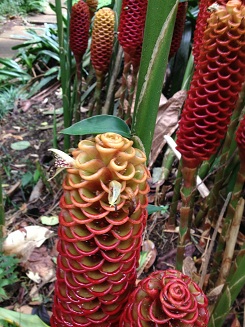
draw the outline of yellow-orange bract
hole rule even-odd
[[[113,48],[114,34],[115,15],[113,11],[109,8],[102,8],[95,14],[93,30],[92,34],[91,55],[91,61],[94,68],[96,72],[106,73],[109,67],[111,57]]]
[[[87,326],[114,327],[118,326],[120,314],[135,283],[143,230],[146,224],[147,212],[147,195],[149,188],[147,181],[149,175],[145,165],[146,158],[144,153],[132,146],[133,142],[115,133],[106,133],[80,142],[77,149],[72,152],[74,160],[72,167],[67,169],[67,174],[63,183],[64,192],[60,202],[61,211],[60,218],[57,269],[57,277],[51,325],[60,327],[71,326],[83,327]]]

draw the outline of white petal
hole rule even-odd
[[[70,156],[64,152],[60,150],[52,148],[50,149],[48,149],[48,151],[52,151],[53,152],[59,157],[64,160],[67,164],[69,164],[73,165],[75,162],[75,160]]]

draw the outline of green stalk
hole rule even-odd
[[[192,54],[192,52],[189,57],[189,58],[186,69],[183,79],[182,86],[181,85],[181,90],[185,90],[188,91],[190,87],[191,82],[194,71],[194,58]]]
[[[189,168],[184,166],[182,162],[183,185],[181,189],[181,194],[182,206],[180,210],[179,238],[177,249],[176,264],[176,269],[182,271],[182,266],[183,264],[185,247],[190,238],[190,227],[193,211],[194,201],[196,186],[196,182],[197,168]]]
[[[245,284],[245,276],[244,272],[245,262],[245,242],[237,255],[236,260],[233,264],[231,270],[227,279],[227,283],[224,288],[220,297],[216,303],[216,305],[213,311],[209,322],[208,327],[222,327],[226,317],[229,313],[232,306],[239,293]]]
[[[53,121],[53,143],[52,143],[54,148],[58,148],[57,135],[57,119],[55,110],[54,108]]]
[[[233,137],[234,139],[236,129],[238,124],[238,120],[241,114],[242,108],[243,110],[245,98],[243,92],[242,92],[233,113],[229,127],[227,132],[220,159],[220,166],[222,166],[226,164],[230,150],[230,149]],[[209,202],[209,210],[208,214],[210,221],[211,219],[212,222],[216,215],[217,211],[217,203],[219,199],[219,193],[223,184],[224,180],[224,173],[225,169],[222,168],[217,171],[215,178],[214,185],[210,193]]]
[[[167,223],[168,228],[175,228],[176,223],[177,207],[179,202],[181,186],[182,184],[182,170],[181,172],[182,166],[182,161],[180,161],[179,164],[177,175],[175,181],[174,188],[174,192],[172,200],[170,207],[170,211]]]
[[[124,53],[124,65],[122,77],[121,88],[120,100],[119,109],[119,117],[124,118],[124,103],[127,95],[128,89],[128,83],[127,81],[129,72],[130,72],[131,63],[131,59],[130,55],[125,52]]]
[[[244,90],[240,96],[235,109],[231,118],[231,121],[228,129],[220,158],[219,166],[220,166],[219,170],[216,172],[215,176],[214,185],[209,195],[205,200],[201,209],[198,214],[196,218],[196,225],[198,226],[208,212],[208,216],[211,221],[213,221],[217,215],[217,203],[219,199],[219,193],[223,185],[225,178],[227,174],[227,170],[222,166],[227,166],[227,162],[229,158],[233,155],[234,151],[234,146],[237,144],[233,141],[235,133],[240,115],[244,106],[245,99],[244,94]]]
[[[115,62],[110,79],[105,103],[102,109],[102,114],[110,114],[110,108],[111,108],[114,97],[114,92],[116,81],[117,78],[119,73],[122,60],[123,50],[121,46],[118,46],[118,50]]]
[[[235,238],[233,233],[231,237],[227,237],[228,232],[231,233],[231,229],[229,232],[229,230],[232,226],[234,230],[234,226],[239,228],[240,224],[239,217],[237,219],[237,214],[236,212],[237,208],[245,182],[245,163],[241,162],[239,172],[238,172],[236,181],[232,195],[231,199],[223,225],[216,252],[214,256],[215,260],[214,264],[216,268],[220,263],[223,257],[219,278],[216,284],[220,285],[225,279],[229,269],[230,255],[229,256],[230,251],[229,249],[231,245],[229,243],[229,239],[233,239],[236,243],[237,236]],[[226,244],[226,249],[224,253],[225,244]],[[240,218],[242,218],[242,214]]]
[[[93,116],[94,115],[94,108],[96,109],[96,113],[95,114],[97,115],[101,114],[101,92],[103,84],[104,79],[104,75],[100,73],[96,73],[96,86],[93,98],[89,106],[89,117]]]
[[[5,219],[4,208],[3,197],[2,182],[2,178],[0,173],[0,253],[1,251],[2,243],[3,233],[3,229],[5,225]]]
[[[162,161],[162,166],[161,164],[162,172],[160,177],[160,181],[162,182],[165,182],[168,178],[172,168],[173,163],[176,157],[172,149],[169,147],[166,151],[164,157]]]
[[[65,48],[64,36],[64,32],[62,10],[61,0],[55,0],[56,12],[57,25],[58,33],[59,49],[61,76],[62,97],[63,103],[64,124],[64,128],[68,128],[70,126],[71,122],[70,98],[69,84],[70,80],[70,68],[68,64],[67,57],[67,52]],[[67,150],[70,148],[70,135],[64,135],[64,149]],[[69,26],[66,27],[69,29]]]
[[[128,97],[128,105],[127,112],[125,118],[125,119],[129,119],[127,118],[131,117],[131,113],[133,101],[134,96],[135,92],[135,90],[137,83],[137,78],[139,67],[133,67],[132,76],[131,86],[130,87]]]
[[[229,229],[224,227],[229,225],[230,221],[231,223],[228,237],[226,237],[226,245],[225,249],[223,253],[223,258],[220,270],[220,273],[217,281],[216,286],[220,285],[224,283],[228,275],[230,268],[234,252],[235,247],[237,242],[237,238],[240,227],[241,221],[243,216],[244,206],[244,198],[237,199],[237,194],[235,195],[233,194],[228,210],[225,220],[225,225],[222,229],[222,233],[224,229]],[[223,234],[222,237],[223,239],[224,235]]]
[[[168,61],[169,52],[175,21],[178,5],[178,0],[170,0],[166,1],[158,0],[148,1],[148,8],[146,18],[146,23],[145,27],[141,61],[139,73],[135,107],[132,126],[132,133],[137,135],[141,140],[145,148],[147,158],[148,159],[151,148],[161,93],[165,73]]]

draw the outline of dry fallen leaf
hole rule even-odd
[[[49,238],[53,235],[53,231],[50,231],[48,228],[39,226],[28,226],[20,229],[9,234],[3,244],[3,250],[5,254],[15,254],[20,258],[22,262],[27,261],[34,248],[39,247],[43,244],[45,240]]]
[[[144,261],[142,264],[142,265],[138,272],[137,277],[139,278],[143,271],[147,272],[154,263],[156,259],[157,255],[157,251],[154,243],[150,240],[147,240],[143,242],[142,248],[142,252],[146,254]]]
[[[207,295],[210,305],[211,304],[216,302],[218,298],[221,293],[224,286],[224,284],[222,284],[218,286],[211,290]]]
[[[186,98],[186,91],[181,90],[177,92],[174,96],[167,101],[167,102],[160,105],[157,117],[155,130],[153,140],[151,153],[150,155],[149,168],[151,168],[166,142],[163,135],[172,135],[176,129],[178,125],[179,115],[180,115],[180,111]]]
[[[241,327],[241,325],[237,317],[238,316],[235,316],[233,321],[231,327]]]
[[[28,270],[27,275],[27,276],[35,282],[38,283],[42,282],[42,284],[44,284],[53,280],[54,280],[55,276],[55,267],[54,263],[45,246],[43,246],[39,248],[35,248],[31,254],[28,260],[24,265],[24,269]]]
[[[193,276],[197,271],[197,267],[196,269],[195,263],[192,257],[188,256],[184,259],[183,264],[183,269],[182,267],[183,274],[184,274],[190,277],[191,278],[193,278]]]
[[[29,198],[28,202],[33,202],[31,203],[35,202],[40,199],[42,190],[44,185],[42,179],[39,179],[37,183],[34,187]]]

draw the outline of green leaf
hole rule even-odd
[[[148,214],[150,215],[155,212],[166,212],[168,208],[168,206],[162,206],[148,205],[147,208]]]
[[[140,253],[139,266],[137,269],[138,270],[140,270],[144,265],[147,258],[148,252],[144,251],[143,251]]]
[[[39,327],[50,327],[44,323],[37,315],[30,315],[17,312],[9,310],[2,308],[0,308],[0,320],[4,320],[2,321],[7,322],[14,324],[17,324],[17,326],[22,327],[34,327],[32,326]]]
[[[232,266],[228,277],[227,278],[227,284],[225,285],[221,295],[217,301],[210,320],[208,326],[209,327],[222,327],[226,317],[229,313],[232,306],[239,293],[245,285],[245,276],[244,272],[245,262],[245,244],[243,244],[242,248],[237,254],[235,261]]]
[[[58,54],[49,50],[43,50],[39,52],[39,55],[42,56],[44,54],[54,59],[59,62],[60,60],[59,56],[57,55]]]
[[[165,71],[167,66],[169,53],[178,5],[178,0],[172,0],[164,1],[160,0],[156,0],[152,1],[148,1],[148,4],[144,37],[139,74],[132,128],[132,134],[136,134],[141,140],[145,148],[146,155],[148,159],[151,148],[159,105],[160,96],[162,91],[163,80],[165,75]]]
[[[59,223],[59,219],[58,216],[41,216],[41,223],[45,225],[52,226],[57,225]]]
[[[40,171],[37,169],[34,171],[33,178],[34,183],[37,183],[40,177]]]
[[[19,142],[15,142],[11,144],[11,148],[14,150],[24,150],[31,146],[31,145],[29,141],[17,141]]]
[[[97,134],[109,132],[111,132],[119,134],[127,138],[131,138],[130,130],[126,122],[119,118],[115,116],[107,115],[97,115],[99,116],[94,116],[83,120],[61,131],[61,133],[71,135],[78,135]]]
[[[99,0],[97,10],[103,7],[113,7],[114,0],[113,1],[111,0]]]
[[[22,177],[21,181],[21,185],[24,187],[27,185],[32,181],[33,177],[32,173],[30,172],[25,173]]]

